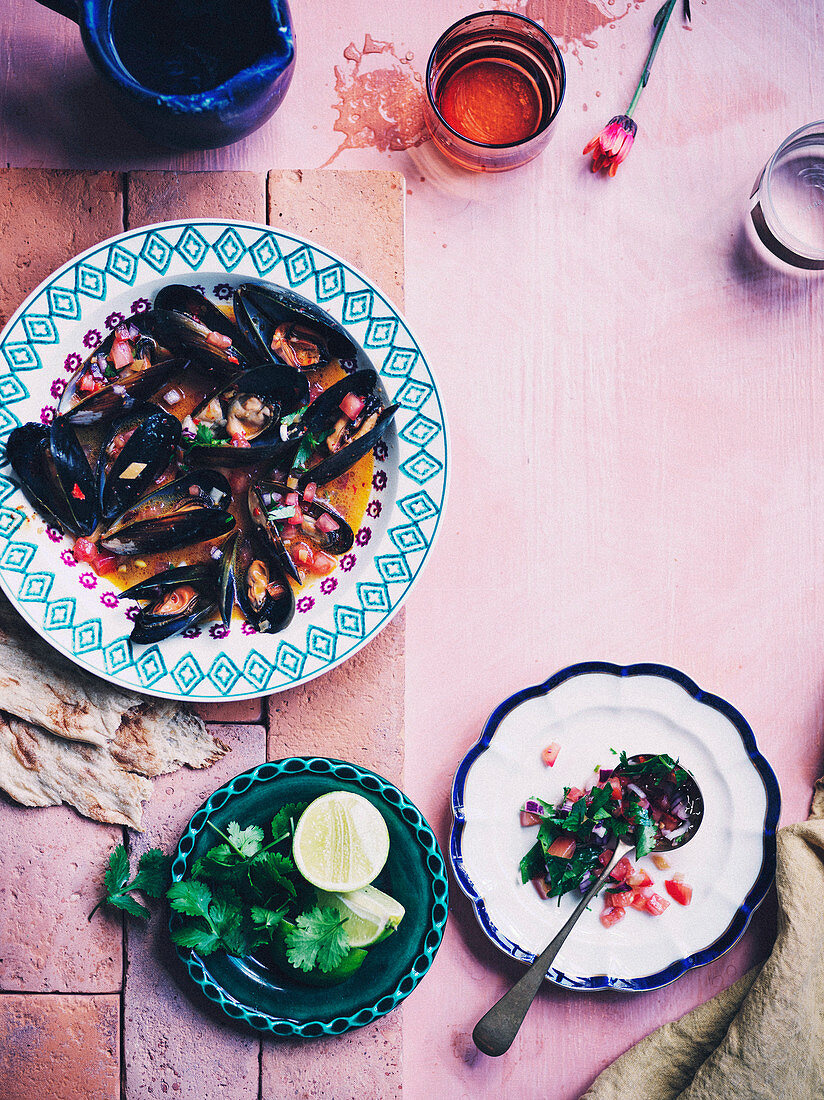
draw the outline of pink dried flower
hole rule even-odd
[[[647,56],[642,73],[626,113],[614,117],[584,148],[583,155],[593,154],[592,171],[596,173],[604,169],[610,177],[615,176],[618,167],[630,152],[638,127],[632,117],[640,96],[650,77],[651,67],[677,0],[666,0],[653,18],[654,37]],[[685,21],[691,19],[689,0],[683,0],[683,10]]]
[[[593,153],[592,171],[597,172],[605,168],[610,176],[615,176],[618,167],[629,153],[637,130],[637,124],[625,114],[614,117],[584,148],[583,155]]]

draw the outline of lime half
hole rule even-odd
[[[356,891],[366,886],[379,874],[387,860],[390,842],[387,826],[380,811],[363,796],[347,791],[332,791],[314,800],[300,816],[293,839],[293,856],[298,870],[307,881],[318,888],[332,893]]]
[[[336,908],[345,920],[344,928],[351,947],[356,948],[366,948],[383,940],[397,928],[405,913],[404,907],[392,897],[371,885],[367,885],[361,889],[346,893],[340,892],[331,893],[321,890],[317,891],[320,905]]]

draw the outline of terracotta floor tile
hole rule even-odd
[[[120,1100],[119,1027],[119,997],[114,995],[83,995],[1,994],[0,999],[0,1095],[6,1100],[111,1100]]]
[[[321,677],[297,688],[274,695],[269,699],[268,757],[272,759],[305,754],[328,755],[362,764],[400,785],[403,774],[404,643],[405,619],[402,610],[375,639],[342,665]]]
[[[259,1065],[259,1039],[255,1034],[235,1028],[225,1016],[203,999],[174,954],[167,932],[168,909],[165,903],[152,905],[154,913],[148,927],[133,921],[129,926],[125,996],[125,1076],[127,1100],[138,1100],[167,1094],[179,1100],[201,1100],[218,1095],[224,1100],[257,1100]],[[144,813],[145,833],[132,837],[132,861],[144,850],[157,846],[172,853],[189,818],[213,790],[238,773],[265,761],[265,732],[262,726],[223,726],[216,732],[232,751],[210,768],[198,771],[185,769],[155,782],[155,793]]]
[[[0,832],[4,838],[0,854],[0,988],[10,991],[114,993],[120,989],[122,977],[121,926],[120,916],[98,912],[90,923],[87,918],[100,895],[107,856],[122,837],[121,828],[91,823],[66,807],[24,808],[0,795]]]

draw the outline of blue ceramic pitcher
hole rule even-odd
[[[263,124],[280,105],[292,78],[295,56],[294,39],[287,0],[38,0],[46,6],[78,23],[87,55],[110,88],[121,111],[151,139],[162,144],[187,149],[218,147],[237,141]]]

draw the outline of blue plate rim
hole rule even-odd
[[[542,683],[519,690],[499,704],[487,720],[478,740],[460,761],[452,785],[451,801],[453,818],[449,846],[449,859],[456,882],[472,904],[477,920],[488,938],[506,953],[526,963],[534,961],[535,955],[522,949],[498,931],[463,864],[462,837],[465,824],[464,797],[466,779],[473,764],[488,747],[502,720],[513,710],[527,700],[543,696],[574,676],[599,673],[622,677],[647,675],[661,677],[677,684],[696,700],[720,712],[737,730],[750,760],[763,782],[767,801],[764,824],[763,858],[758,876],[724,932],[707,947],[674,962],[657,973],[636,979],[613,978],[603,974],[584,979],[572,977],[553,967],[548,970],[547,979],[567,989],[593,991],[609,989],[632,992],[650,991],[669,985],[689,969],[708,964],[728,952],[742,936],[753,914],[763,900],[774,878],[776,863],[776,832],[781,805],[779,784],[772,768],[758,749],[753,731],[741,713],[723,698],[703,690],[687,675],[671,666],[647,662],[624,665],[603,661],[584,661],[565,667]]]

